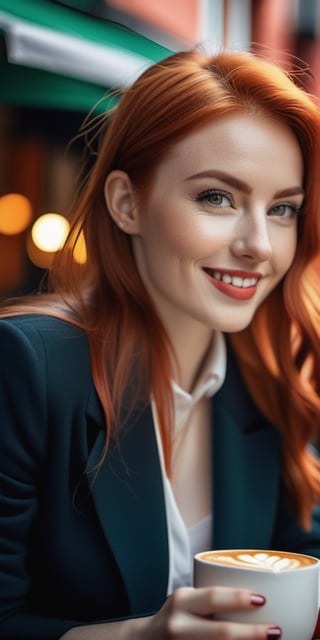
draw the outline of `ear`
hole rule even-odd
[[[119,170],[113,170],[108,176],[105,183],[104,191],[106,203],[109,213],[118,227],[124,232],[134,236],[140,232],[140,217],[139,210],[137,203],[136,193],[133,187],[131,180],[126,172]]]

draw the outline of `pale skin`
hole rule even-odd
[[[131,237],[137,268],[169,334],[177,358],[176,379],[185,390],[192,390],[214,330],[229,332],[238,331],[249,325],[257,308],[287,272],[294,258],[297,240],[297,220],[303,201],[303,165],[301,152],[297,140],[284,124],[265,115],[236,114],[227,116],[191,134],[173,147],[158,167],[147,203],[140,207],[130,178],[122,171],[113,171],[106,180],[105,193],[107,207],[116,224]],[[64,640],[263,640],[280,636],[274,620],[262,625],[240,624],[214,620],[214,613],[232,610],[250,610],[262,605],[248,590],[219,587],[194,589],[182,587],[169,597],[159,612],[151,617],[74,628],[63,636]]]

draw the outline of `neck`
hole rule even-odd
[[[187,392],[192,392],[212,341],[213,333],[212,329],[207,329],[202,326],[198,327],[182,328],[179,326],[174,330],[170,329],[169,336],[171,340],[176,358],[173,369],[174,380]]]

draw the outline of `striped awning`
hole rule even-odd
[[[2,40],[2,46],[0,50],[1,98],[2,104],[63,108],[86,111],[104,95],[107,89],[129,86],[141,72],[151,64],[163,58],[170,53],[169,49],[123,26],[87,15],[49,0],[0,0],[0,32]]]

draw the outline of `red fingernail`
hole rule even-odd
[[[274,626],[276,627],[271,627],[268,629],[267,638],[268,639],[280,638],[282,634],[282,631],[280,627]]]
[[[264,596],[259,594],[251,594],[250,599],[251,604],[255,606],[261,606],[265,604],[266,600]]]

